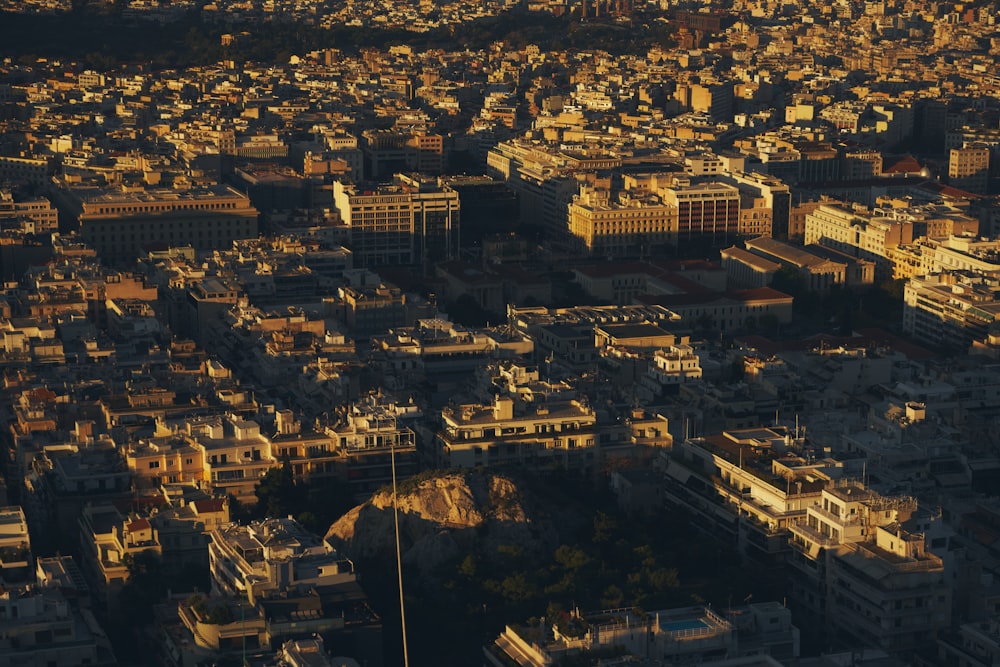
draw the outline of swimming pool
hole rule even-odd
[[[699,619],[682,619],[682,620],[663,622],[660,623],[661,629],[667,632],[675,632],[689,630],[698,630],[708,628],[708,625],[703,621]]]

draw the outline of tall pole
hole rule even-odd
[[[393,496],[393,502],[395,537],[396,554],[400,609],[404,667],[409,667],[404,598],[403,591],[403,582],[401,564],[401,552],[398,513],[397,492],[397,486],[395,462],[395,441],[390,445],[391,459],[391,465]]]

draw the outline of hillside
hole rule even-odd
[[[522,483],[507,475],[493,472],[470,471],[466,472],[443,473],[439,476],[407,481],[399,487],[400,538],[404,563],[428,574],[440,565],[468,553],[493,553],[502,545],[517,544],[528,553],[539,555],[551,552],[561,542],[554,522],[523,489]],[[330,527],[326,536],[334,545],[358,561],[380,561],[394,557],[394,534],[391,490],[382,490],[367,502],[354,508]]]

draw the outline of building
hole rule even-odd
[[[293,519],[265,519],[245,526],[231,525],[213,531],[209,548],[212,595],[196,595],[178,603],[177,612],[188,633],[187,641],[215,656],[235,655],[244,647],[250,650],[264,649],[276,651],[287,641],[315,639],[316,635],[373,665],[381,665],[381,623],[359,583],[351,561],[342,557],[323,539],[306,531]]]
[[[0,581],[11,583],[30,580],[33,570],[31,543],[27,523],[24,512],[20,506],[0,507]]]
[[[366,282],[356,285],[350,285],[337,289],[342,304],[344,315],[343,320],[351,334],[356,338],[365,338],[387,331],[392,328],[406,325],[408,320],[406,311],[407,297],[398,287],[389,283],[370,284]]]
[[[554,466],[597,473],[610,458],[618,455],[630,455],[642,448],[637,442],[654,447],[665,446],[671,442],[665,419],[639,410],[619,423],[599,421],[597,413],[584,399],[561,397],[534,400],[531,394],[496,396],[491,404],[469,403],[447,406],[441,411],[441,425],[436,435],[434,445],[436,465],[442,468],[458,467],[467,468],[512,463],[537,469]],[[645,435],[641,440],[637,438],[640,431]]]
[[[287,518],[273,518],[244,525],[230,525],[218,528],[210,534],[209,557],[213,593],[238,597],[245,596],[249,604],[276,596],[282,592],[301,586],[333,585],[357,581],[353,563],[337,553],[327,541],[303,529],[295,520]]]
[[[383,366],[388,373],[401,377],[415,374],[423,378],[468,373],[494,359],[530,356],[535,349],[531,339],[514,331],[503,331],[491,329],[469,329],[440,318],[419,319],[413,327],[398,327],[390,330],[387,334],[373,338],[374,362]]]
[[[511,664],[534,667],[543,667],[574,659],[588,660],[599,651],[615,648],[623,657],[623,664],[685,664],[780,665],[799,656],[799,631],[792,623],[791,612],[776,601],[732,608],[724,613],[700,606],[641,613],[631,609],[607,610],[584,614],[575,611],[565,619],[545,619],[537,626],[508,625],[492,644],[484,647],[485,664],[495,667],[504,667]],[[775,660],[762,662],[745,662],[751,656],[771,656]]]
[[[775,318],[778,323],[786,324],[792,321],[792,311],[793,297],[770,287],[693,294],[667,295],[645,295],[637,297],[635,301],[648,307],[658,306],[672,311],[688,326],[699,326],[724,330],[740,329],[764,318]]]
[[[254,485],[265,472],[279,463],[273,455],[270,439],[261,434],[259,423],[230,414],[224,416],[194,417],[169,422],[161,415],[155,437],[138,439],[126,449],[126,460],[138,483],[156,488],[163,484],[199,484],[222,495],[232,494],[242,501],[255,503]],[[243,392],[233,392],[234,403],[245,397]]]
[[[731,285],[736,288],[756,288],[769,286],[783,264],[740,247],[734,246],[720,251],[722,264],[725,269]]]
[[[110,641],[90,610],[85,608],[88,590],[79,569],[70,556],[39,559],[29,583],[17,586],[6,585],[0,592],[0,665],[7,667],[76,667],[80,665],[90,665],[94,667],[111,667],[118,664]]]
[[[665,493],[667,502],[690,513],[695,524],[712,535],[732,541],[746,556],[763,565],[773,567],[782,565],[789,552],[790,530],[793,524],[803,519],[807,508],[816,500],[825,484],[843,474],[842,465],[832,460],[809,461],[801,456],[803,444],[794,434],[760,427],[727,430],[719,434],[696,438],[686,438],[660,457],[667,482]]]
[[[580,182],[592,181],[598,172],[621,168],[622,159],[605,150],[583,152],[549,148],[541,144],[515,140],[496,144],[487,154],[487,172],[490,176],[501,179],[518,195],[522,222],[543,228],[552,239],[561,240],[568,236],[567,207],[579,192]]]
[[[859,644],[881,648],[892,653],[910,653],[919,648],[932,646],[938,631],[948,627],[951,620],[951,591],[942,559],[924,549],[924,534],[909,532],[904,526],[917,510],[916,499],[906,496],[884,496],[854,481],[844,479],[823,489],[820,498],[807,508],[805,519],[793,524],[791,546],[792,599],[804,617],[820,620],[828,631],[827,639],[853,646]]]
[[[457,254],[460,240],[460,203],[458,193],[446,185],[439,185],[437,181],[414,176],[398,175],[395,183],[366,186],[359,186],[338,182],[334,183],[334,202],[345,225],[349,228],[351,249],[356,267],[405,264],[451,258]]]
[[[686,179],[675,179],[672,185],[661,189],[658,192],[664,204],[675,208],[677,212],[677,237],[679,241],[690,240],[696,237],[709,239],[713,245],[725,245],[740,232],[740,192],[737,187],[721,182],[694,183]]]
[[[949,184],[966,191],[978,194],[987,194],[989,186],[990,157],[991,149],[986,144],[966,143],[961,147],[951,148],[949,152],[948,170]]]
[[[889,214],[861,214],[836,206],[823,204],[806,215],[804,243],[827,246],[857,258],[876,262],[876,281],[884,281],[892,276],[892,267],[888,259],[888,250],[899,245],[913,243],[915,236],[915,221]]]
[[[653,248],[667,244],[676,245],[678,228],[678,209],[674,206],[664,204],[654,195],[640,197],[624,192],[613,202],[610,192],[585,186],[569,205],[568,212],[569,231],[585,254],[603,257],[639,257],[650,254]]]
[[[988,338],[990,328],[1000,314],[1000,278],[958,271],[910,278],[904,288],[903,331],[912,336],[922,343],[954,350],[967,350],[974,340],[984,340]]]
[[[27,233],[42,234],[58,231],[58,213],[46,198],[30,199],[25,201],[17,200],[11,192],[6,190],[0,190],[0,229],[20,229]]]
[[[128,564],[129,559],[147,551],[158,558],[162,553],[157,531],[147,518],[136,516],[122,516],[113,504],[107,502],[84,506],[79,521],[80,548],[82,568],[98,601],[103,608],[114,610],[118,608],[119,594],[131,575]]]
[[[157,244],[190,245],[199,250],[211,250],[230,246],[235,239],[255,238],[258,233],[258,213],[246,196],[227,186],[210,186],[187,190],[147,189],[124,190],[68,187],[57,188],[54,196],[60,209],[79,223],[80,238],[96,250],[102,259],[109,262],[124,262],[141,256],[143,247]]]

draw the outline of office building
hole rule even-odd
[[[211,250],[230,246],[234,240],[257,237],[258,231],[258,213],[246,196],[228,186],[210,186],[203,188],[187,190],[143,189],[128,191],[123,189],[61,188],[54,195],[61,209],[78,221],[80,238],[96,250],[102,259],[109,262],[126,262],[142,255],[142,248],[157,244],[190,245],[197,250]]]

